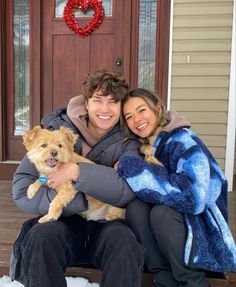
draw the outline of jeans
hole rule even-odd
[[[145,265],[149,272],[153,272],[153,277],[158,287],[178,287],[182,286],[189,287],[207,287],[208,285],[204,271],[190,269],[184,262],[184,252],[187,235],[187,230],[182,213],[176,211],[168,206],[160,205],[154,205],[148,204],[138,199],[136,199],[128,205],[126,213],[127,221],[136,235],[139,242],[144,246],[145,250],[144,256],[145,258]]]
[[[100,284],[101,287],[137,287],[141,286],[141,279],[143,267],[143,248],[137,241],[134,234],[124,221],[103,222],[87,221],[77,215],[66,218],[61,218],[57,221],[42,224],[36,223],[24,238],[21,247],[22,258],[21,265],[21,277],[25,287],[67,287],[64,272],[68,266],[74,266],[91,264],[102,270],[102,278]]]

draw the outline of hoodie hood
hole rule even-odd
[[[177,128],[185,127],[186,128],[190,128],[191,126],[190,122],[189,122],[185,116],[181,115],[174,111],[166,111],[164,115],[165,119],[167,120],[167,124],[163,127],[162,131],[168,132],[168,133]]]
[[[82,153],[85,154],[99,141],[99,138],[95,136],[95,135],[91,133],[87,126],[88,118],[88,114],[86,106],[86,100],[84,96],[80,95],[73,98],[71,98],[67,107],[67,115],[71,121],[77,128],[80,132],[86,142],[82,141],[83,143],[83,150],[85,150],[86,151]]]

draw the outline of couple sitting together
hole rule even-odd
[[[91,160],[94,164],[69,162],[50,174],[48,183],[40,187],[33,199],[27,198],[27,188],[39,178],[38,171],[26,155],[15,172],[13,182],[13,200],[19,208],[39,216],[24,223],[14,246],[11,261],[11,277],[28,287],[66,287],[65,271],[68,266],[84,266],[93,265],[102,271],[101,287],[140,287],[143,269],[153,273],[153,286],[166,287],[208,287],[205,271],[223,272],[236,271],[236,247],[227,223],[227,181],[219,166],[205,145],[191,129],[190,124],[185,117],[171,111],[166,111],[159,97],[153,92],[140,88],[128,91],[128,86],[124,78],[118,74],[104,70],[99,70],[87,76],[83,84],[84,94],[71,99],[67,107],[58,109],[42,119],[42,125],[49,130],[58,130],[62,126],[70,129],[79,136],[74,146],[75,152]],[[61,216],[58,220],[40,224],[37,219],[47,213],[51,202],[56,194],[55,189],[71,180],[77,192],[73,200],[64,208]],[[87,195],[109,204],[126,209],[125,219],[107,220],[102,219],[86,220],[80,214],[88,209]]]

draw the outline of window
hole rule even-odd
[[[55,5],[55,16],[56,18],[60,18],[63,17],[63,13],[64,9],[65,6],[68,1],[66,0],[56,0]],[[105,15],[106,17],[111,16],[112,16],[112,0],[103,0],[102,3],[102,4],[104,8]],[[93,9],[90,8],[89,10],[84,13],[80,11],[78,10],[80,9],[75,9],[74,16],[77,17],[89,17],[93,16]]]
[[[22,135],[25,130],[29,129],[30,125],[29,106],[29,44],[30,46],[29,39],[29,0],[14,0],[14,11],[13,36],[14,64],[14,135]]]
[[[138,54],[138,86],[149,89],[154,90],[155,86],[155,76],[156,54],[156,37],[157,15],[157,0],[140,0],[139,7],[139,31]]]

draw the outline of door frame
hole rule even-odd
[[[6,38],[6,33],[4,33],[4,28],[3,23],[5,23],[6,19],[4,11],[5,11],[5,2],[2,0],[0,0],[0,19],[2,19],[2,21],[0,21],[0,66],[1,64],[0,71],[0,115],[1,113],[0,122],[0,134],[1,138],[0,143],[0,160],[1,162],[4,158],[4,152],[5,148],[4,143],[4,133],[3,128],[5,115],[4,102],[3,94],[4,94],[5,87],[4,82],[5,84],[5,72],[4,72],[6,65],[5,58],[3,57],[4,49],[4,45]]]

